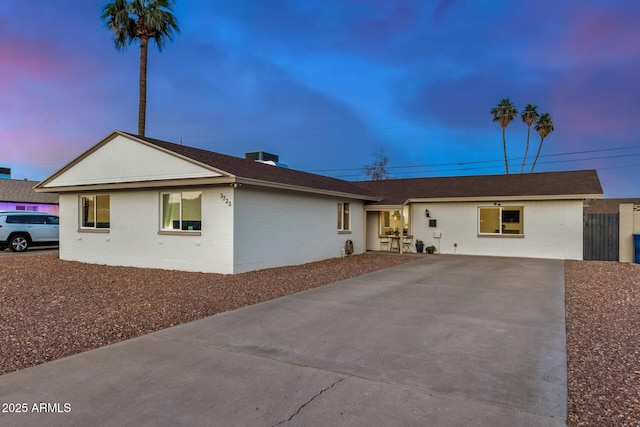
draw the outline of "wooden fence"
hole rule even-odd
[[[584,214],[583,260],[615,261],[619,261],[619,214]]]

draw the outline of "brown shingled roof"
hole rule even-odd
[[[354,183],[383,198],[379,204],[392,205],[399,205],[410,199],[422,198],[427,199],[506,197],[559,196],[573,196],[602,197],[603,191],[595,169],[581,171],[557,172],[525,174],[471,176],[397,179],[372,181],[360,181]]]
[[[0,201],[7,202],[27,203],[50,204],[58,204],[59,198],[57,193],[37,193],[32,189],[39,182],[24,180],[0,179]]]
[[[612,198],[610,199],[606,199],[592,200],[590,204],[584,208],[584,214],[604,214],[619,213],[619,204],[629,204],[640,205],[640,198]]]
[[[293,187],[347,194],[365,200],[377,200],[378,198],[366,189],[347,181],[310,173],[287,168],[279,167],[237,157],[222,154],[210,151],[169,142],[126,133],[130,136],[147,142],[156,146],[196,161],[232,175],[238,178]]]

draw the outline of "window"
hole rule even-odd
[[[402,214],[400,210],[381,211],[380,214],[379,234],[382,235],[400,234],[407,235],[409,234],[409,205],[403,207]]]
[[[338,231],[350,231],[350,218],[349,203],[338,203],[337,208],[337,227]]]
[[[506,235],[523,235],[523,207],[504,207],[499,206],[495,207],[479,207],[479,234]]]
[[[110,229],[110,195],[92,195],[90,196],[81,196],[80,203],[81,212],[80,213],[81,221],[80,225],[82,229]]]
[[[187,192],[161,193],[161,231],[201,231],[201,191],[189,191]]]

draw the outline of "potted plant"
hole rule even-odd
[[[417,253],[422,253],[424,249],[424,243],[422,240],[418,239],[416,239],[416,244],[415,242],[416,248]]]
[[[428,254],[432,254],[435,253],[436,249],[435,246],[431,245],[431,246],[426,247],[426,250]]]

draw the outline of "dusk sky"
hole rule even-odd
[[[361,168],[373,162],[377,151],[386,152],[392,177],[445,176],[505,173],[500,126],[488,111],[508,96],[520,112],[528,102],[552,116],[556,130],[546,139],[535,171],[597,169],[607,197],[640,197],[640,1],[636,0],[459,0],[184,0],[177,3],[175,12],[181,32],[159,52],[154,44],[150,45],[146,135],[152,137],[241,157],[245,152],[262,150],[276,154],[292,168],[352,180],[365,178]],[[111,34],[99,17],[106,0],[3,0],[0,10],[0,96],[0,166],[11,168],[14,179],[43,180],[115,129],[137,133],[139,44],[117,52]],[[519,116],[506,128],[510,171],[520,173],[527,129]],[[530,155],[525,170],[529,172],[540,138],[532,128]]]

